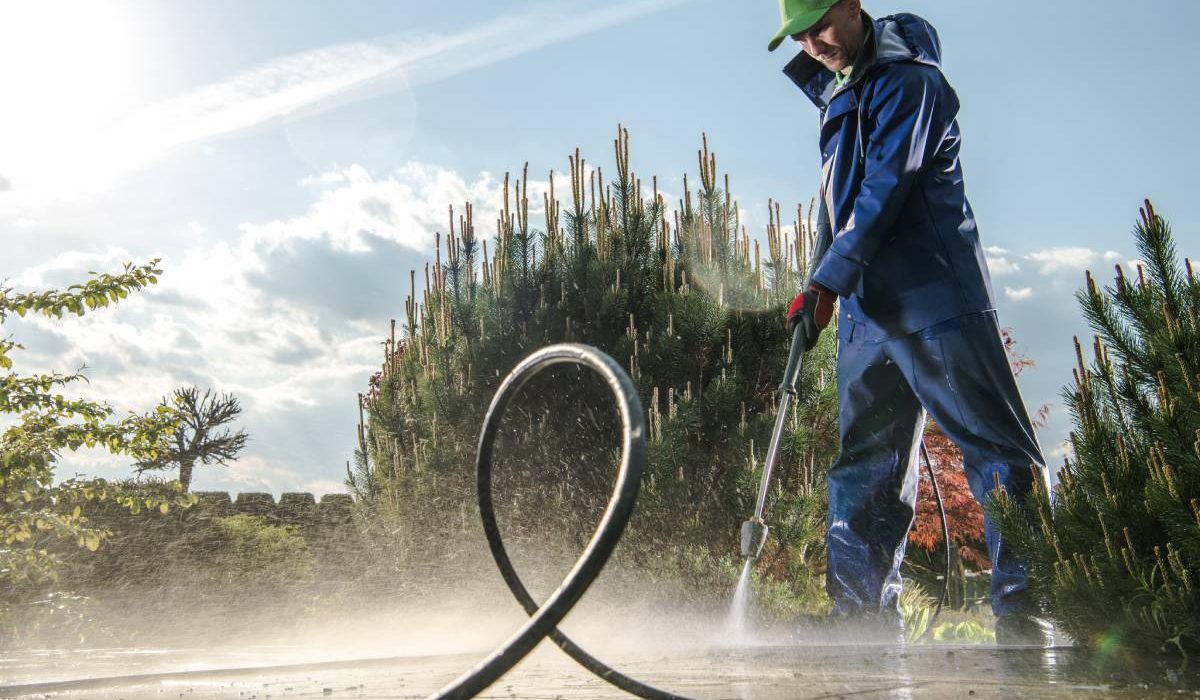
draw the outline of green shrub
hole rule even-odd
[[[493,251],[479,241],[469,204],[452,224],[421,292],[412,273],[401,336],[386,339],[385,362],[362,401],[366,411],[356,465],[347,477],[367,522],[387,522],[393,541],[420,554],[389,557],[422,564],[454,556],[446,529],[474,528],[474,451],[484,411],[502,378],[527,354],[547,344],[568,341],[592,344],[623,363],[639,390],[649,432],[648,463],[636,514],[622,546],[629,560],[647,566],[683,566],[686,580],[718,581],[722,595],[733,585],[714,566],[688,567],[696,547],[706,561],[737,554],[738,525],[752,513],[790,339],[782,324],[783,307],[799,288],[812,229],[799,209],[788,233],[777,205],[771,205],[766,252],[747,236],[727,183],[719,188],[715,158],[703,144],[698,191],[685,182],[674,218],[655,184],[647,188],[630,168],[628,134],[621,129],[616,140],[617,177],[608,184],[598,169],[589,176],[577,152],[570,160],[571,196],[562,214],[552,191],[544,198],[545,228],[537,231],[529,222],[528,174],[505,189]],[[533,544],[560,535],[580,545],[586,540],[611,489],[619,431],[608,390],[593,377],[568,370],[549,372],[530,383],[510,410],[496,452],[495,488],[506,534]],[[789,424],[769,512],[775,546],[759,562],[759,575],[806,593],[819,589],[824,549],[824,471],[836,448],[836,393],[833,379],[833,334],[828,332],[805,362],[796,417]]]
[[[914,643],[921,639],[929,629],[936,607],[936,601],[924,591],[922,587],[914,581],[906,580],[899,599],[899,607],[904,626],[905,635],[908,642]]]
[[[14,353],[24,348],[9,336],[0,338],[0,568],[0,618],[21,618],[28,606],[37,606],[65,573],[66,560],[77,555],[86,558],[102,546],[112,533],[92,522],[86,512],[98,504],[110,504],[132,513],[189,505],[190,499],[179,490],[153,495],[139,493],[101,479],[69,479],[56,482],[54,469],[62,453],[92,446],[137,459],[153,457],[166,447],[166,441],[177,422],[177,414],[165,406],[144,415],[130,414],[120,419],[107,403],[69,397],[70,386],[86,378],[82,373],[23,374],[15,370]],[[61,290],[52,289],[20,292],[0,283],[0,327],[12,314],[41,316],[58,320],[66,314],[80,316],[116,303],[148,285],[155,284],[160,273],[156,260],[141,266],[128,265],[117,275],[92,273],[89,279]]]
[[[207,576],[214,582],[230,586],[276,587],[308,582],[312,580],[313,561],[307,544],[294,527],[270,525],[263,516],[237,515],[214,519],[219,544],[208,556]]]
[[[1200,285],[1188,260],[1180,267],[1168,224],[1147,203],[1134,233],[1142,260],[1131,280],[1118,265],[1115,285],[1100,290],[1088,272],[1086,289],[1076,295],[1096,336],[1089,363],[1078,341],[1074,383],[1063,394],[1076,426],[1070,437],[1074,454],[1066,460],[1054,498],[1040,489],[1028,503],[1019,503],[1001,493],[989,507],[999,521],[1002,533],[1030,563],[1031,589],[1049,617],[1078,641],[1099,648],[1119,647],[1150,652],[1168,648],[1188,655],[1200,651],[1200,320]]]
[[[974,620],[966,620],[959,622],[946,622],[934,628],[930,635],[933,641],[937,642],[959,644],[978,644],[991,643],[995,641],[995,633]]]

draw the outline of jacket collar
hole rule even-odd
[[[837,89],[834,72],[828,69],[820,62],[802,50],[798,55],[785,66],[783,71],[806,95],[820,109],[825,110]],[[841,90],[858,82],[874,61],[876,27],[871,17],[863,10],[862,16],[867,25],[867,34],[864,40],[864,44],[857,57],[849,79],[842,85]]]
[[[940,65],[940,44],[935,30],[925,20],[910,14],[899,14],[874,20],[864,10],[863,18],[869,25],[863,48],[856,59],[850,78],[840,87],[835,86],[834,73],[808,54],[802,51],[784,67],[783,71],[819,109],[825,110],[835,95],[861,82],[875,67],[899,61],[909,60],[936,66]]]

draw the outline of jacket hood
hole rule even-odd
[[[941,68],[941,45],[936,30],[929,22],[914,14],[902,13],[873,20],[864,11],[864,18],[872,24],[872,30],[847,83],[842,88],[857,84],[879,66],[902,61],[912,61]],[[834,73],[802,50],[782,71],[821,109],[826,108],[835,91]]]

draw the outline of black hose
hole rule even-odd
[[[549,636],[565,653],[601,679],[633,695],[651,700],[688,700],[681,696],[649,686],[625,675],[593,657],[556,628],[600,574],[624,532],[636,502],[646,458],[646,428],[638,393],[627,374],[611,357],[593,347],[579,344],[557,344],[538,350],[520,363],[503,381],[485,415],[478,446],[476,464],[478,506],[491,553],[508,588],[530,617],[526,624],[480,663],[430,697],[435,700],[470,698],[486,689],[523,659],[542,639]],[[611,498],[593,536],[566,578],[540,607],[523,584],[508,555],[497,522],[492,497],[492,453],[499,423],[510,402],[525,384],[540,371],[557,364],[576,364],[600,373],[612,391],[622,423],[622,457]],[[948,549],[949,535],[942,498],[923,440],[920,448],[930,475]],[[937,618],[946,595],[950,564],[947,552],[946,573],[933,620]]]
[[[942,581],[935,611],[928,624],[927,633],[932,630],[946,600],[951,571],[951,546],[949,530],[944,504],[934,469],[923,438],[920,443],[920,451],[925,463],[930,479],[932,489],[942,526],[944,542],[946,550],[944,575]]]
[[[521,362],[502,382],[486,414],[481,431],[476,460],[478,503],[489,548],[507,586],[530,617],[524,626],[475,667],[430,697],[440,699],[470,698],[490,686],[529,653],[544,638],[549,636],[563,651],[598,677],[636,696],[656,700],[687,700],[679,696],[638,682],[594,658],[556,628],[602,570],[616,546],[632,514],[646,460],[646,428],[638,393],[628,375],[611,357],[593,347],[579,344],[559,344],[540,349]],[[587,547],[555,592],[540,607],[528,592],[511,563],[499,531],[492,500],[492,451],[499,423],[512,398],[537,373],[556,364],[576,364],[600,373],[613,393],[622,425],[622,457],[611,499]]]

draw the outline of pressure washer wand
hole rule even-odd
[[[766,540],[768,529],[763,518],[771,477],[779,459],[779,449],[790,408],[796,396],[798,379],[804,356],[803,328],[801,324],[796,324],[793,334],[790,352],[783,379],[779,387],[780,399],[775,422],[761,478],[757,500],[753,516],[742,524],[740,541],[742,558],[754,561],[760,555]]]

